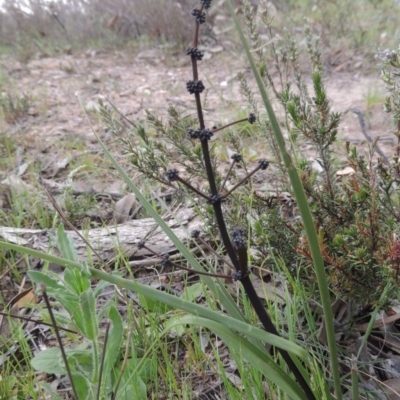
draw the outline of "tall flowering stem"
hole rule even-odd
[[[232,191],[239,186],[255,172],[259,169],[265,169],[269,166],[267,160],[261,160],[258,167],[244,180],[240,182],[227,194],[223,196],[218,189],[216,184],[214,172],[212,166],[208,141],[211,139],[215,130],[206,128],[205,124],[200,95],[205,88],[202,81],[199,80],[198,65],[198,61],[202,61],[203,53],[198,48],[199,31],[200,25],[204,23],[206,19],[205,11],[211,6],[211,0],[200,0],[201,7],[193,9],[191,13],[195,18],[195,28],[192,46],[186,49],[186,54],[191,57],[193,79],[186,83],[186,87],[189,93],[194,95],[196,104],[199,129],[195,130],[191,129],[188,132],[190,138],[200,140],[210,189],[211,193],[208,201],[213,207],[222,241],[232,265],[235,269],[232,279],[240,281],[253,307],[266,331],[279,336],[278,332],[256,292],[250,278],[250,270],[248,266],[248,261],[247,242],[244,231],[238,228],[233,230],[230,238],[225,221],[222,209],[222,202]],[[279,350],[281,355],[296,378],[307,396],[311,400],[316,399],[306,381],[298,368],[290,356],[286,351]],[[254,123],[256,119],[255,115],[251,114],[248,119],[249,123]],[[168,174],[176,179],[176,174],[172,174],[170,170]],[[224,127],[232,125],[228,124]]]

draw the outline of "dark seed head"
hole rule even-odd
[[[191,12],[192,15],[196,17],[196,21],[200,24],[201,24],[205,23],[206,19],[206,17],[205,13],[198,9],[199,8],[194,8]]]
[[[207,128],[194,130],[190,128],[188,131],[188,134],[191,139],[199,139],[202,141],[206,141],[210,140],[213,135],[213,131]]]
[[[176,169],[171,169],[167,171],[166,170],[166,175],[168,180],[171,182],[176,181],[178,179],[179,175],[179,171]]]
[[[250,275],[251,273],[251,269],[249,269],[244,273],[240,272],[242,271],[237,271],[233,272],[232,277],[233,281],[236,281],[241,280],[246,277]]]
[[[169,255],[167,254],[168,255],[164,255],[164,256],[160,262],[160,265],[163,267],[167,267],[167,266],[171,265],[171,261],[169,259]]]
[[[242,158],[242,156],[240,154],[236,153],[232,155],[231,158],[234,162],[238,163],[241,162]]]
[[[211,5],[212,0],[201,0],[201,4],[204,9],[208,9],[212,6]]]
[[[266,170],[268,167],[270,163],[268,163],[270,162],[264,159],[260,160],[259,159],[259,163],[261,167],[261,170]]]
[[[213,135],[213,134],[212,130],[208,129],[209,128],[204,128],[199,131],[199,137],[201,141],[206,141],[210,140]]]
[[[203,59],[204,53],[197,48],[193,47],[187,47],[185,53],[190,56],[199,61]]]
[[[242,278],[242,274],[241,271],[234,271],[232,275],[232,278],[234,282],[235,282],[241,279]]]
[[[244,230],[241,228],[236,228],[232,230],[231,235],[231,239],[233,244],[235,248],[239,249],[242,248],[247,247],[246,238],[246,236]]]
[[[254,113],[250,113],[248,117],[248,121],[250,124],[254,124],[256,121],[256,115]]]
[[[205,88],[201,80],[191,80],[186,83],[186,87],[190,94],[199,93],[201,93]]]
[[[194,239],[198,239],[200,235],[200,231],[198,230],[193,230],[191,233],[191,237]]]
[[[137,245],[138,249],[140,249],[144,248],[145,244],[145,242],[146,241],[142,240],[140,241],[139,241]]]
[[[188,128],[188,134],[191,139],[197,139],[199,138],[199,134],[200,130],[195,130],[190,128],[189,130]]]
[[[207,202],[212,205],[222,201],[223,199],[221,194],[219,194],[211,196],[210,200]]]

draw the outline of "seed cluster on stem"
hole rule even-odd
[[[206,11],[211,5],[211,0],[200,0],[200,8],[194,8],[191,13],[195,20],[195,30],[191,46],[187,47],[185,52],[191,59],[193,78],[186,82],[186,90],[195,97],[199,127],[195,129],[188,129],[188,137],[193,140],[200,140],[210,193],[206,194],[195,188],[188,182],[179,176],[178,170],[172,168],[165,173],[168,180],[185,186],[207,201],[213,208],[222,242],[230,261],[229,265],[234,267],[233,280],[240,281],[253,307],[266,331],[279,336],[278,332],[256,292],[250,278],[250,270],[248,263],[247,238],[244,230],[236,227],[229,235],[222,209],[222,204],[231,193],[243,184],[254,174],[259,170],[266,170],[270,163],[264,159],[260,160],[255,168],[229,190],[222,195],[223,190],[235,164],[240,163],[243,157],[239,154],[233,154],[231,164],[220,188],[217,187],[210,154],[209,143],[214,133],[234,124],[246,121],[253,125],[257,120],[256,114],[250,113],[247,118],[227,124],[219,128],[206,128],[200,97],[205,88],[203,82],[199,79],[198,62],[203,59],[204,53],[198,49],[199,31],[200,25],[206,21]],[[300,371],[290,356],[286,351],[278,350],[303,389],[308,399],[316,399]],[[197,231],[192,237],[200,241],[200,236]],[[169,259],[163,259],[163,266],[171,263]]]
[[[176,169],[171,169],[166,172],[167,179],[171,182],[175,181],[186,186],[190,190],[199,195],[212,205],[223,245],[230,260],[229,265],[234,267],[233,280],[241,282],[247,296],[266,331],[279,336],[278,332],[256,292],[250,278],[250,269],[248,265],[248,258],[247,239],[244,230],[236,227],[229,235],[222,209],[222,203],[231,193],[245,182],[255,173],[259,170],[264,170],[268,168],[269,162],[263,159],[259,161],[258,165],[246,176],[235,185],[227,193],[221,194],[223,190],[235,164],[240,162],[242,158],[240,154],[233,154],[232,162],[220,188],[217,187],[210,154],[209,143],[214,133],[236,123],[248,121],[251,125],[258,119],[253,112],[247,118],[227,124],[219,128],[206,128],[200,96],[205,88],[203,82],[199,79],[198,62],[202,60],[204,53],[198,49],[199,28],[206,20],[205,10],[211,7],[212,0],[200,0],[201,8],[194,8],[190,14],[195,17],[195,29],[192,45],[186,48],[186,55],[191,56],[192,74],[192,79],[186,82],[186,88],[195,98],[199,128],[188,130],[188,136],[194,140],[200,140],[209,187],[211,193],[207,194],[203,193],[181,178]],[[279,350],[281,355],[296,378],[304,391],[308,399],[314,400],[315,397],[300,371],[290,356],[286,351]],[[191,236],[199,241],[199,233]],[[168,259],[163,262],[168,264]]]

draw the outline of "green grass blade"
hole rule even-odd
[[[155,221],[173,243],[179,251],[186,259],[193,268],[199,271],[204,271],[204,269],[193,255],[191,251],[183,244],[171,229],[142,194],[140,190],[131,180],[115,159],[97,134],[88,118],[87,118],[92,130],[104,152],[129,188],[135,195],[146,211]],[[241,312],[227,291],[223,283],[219,280],[215,281],[209,277],[205,276],[201,276],[201,278],[209,288],[218,298],[222,305],[232,317],[243,321],[245,320]]]
[[[274,383],[293,400],[307,400],[307,397],[299,385],[291,378],[289,374],[285,371],[270,357],[264,353],[260,353],[257,348],[247,340],[220,323],[199,317],[188,315],[180,318],[178,323],[199,325],[209,329],[219,337],[234,351],[241,354],[243,358],[247,360],[252,366],[257,369],[267,377],[269,381]]]
[[[287,351],[303,360],[308,359],[308,353],[298,345],[278,336],[269,333],[262,329],[252,326],[252,325],[229,316],[194,303],[185,300],[142,284],[113,275],[94,268],[89,268],[93,277],[112,283],[119,287],[124,288],[139,293],[148,298],[161,302],[170,306],[204,318],[212,320],[223,324],[230,329],[241,333],[247,336],[264,342]],[[5,248],[29,255],[63,266],[80,269],[81,265],[70,260],[65,259],[20,246],[0,241],[0,248]]]
[[[235,13],[231,1],[232,0],[228,0],[227,4],[244,48],[259,90],[279,147],[282,158],[288,173],[306,232],[313,260],[324,313],[324,317],[330,354],[331,366],[337,400],[341,400],[342,398],[338,360],[338,354],[336,345],[333,315],[331,305],[329,290],[326,278],[323,259],[320,249],[317,235],[305,193],[300,179],[296,169],[290,156],[286,149],[285,141],[275,114],[270,102],[265,88],[254,61],[248,44]]]

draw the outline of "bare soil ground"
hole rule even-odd
[[[13,143],[15,153],[6,166],[0,167],[0,184],[14,174],[27,181],[24,171],[30,166],[43,177],[63,183],[71,171],[86,164],[85,172],[75,177],[73,189],[82,191],[111,192],[122,194],[124,186],[115,171],[109,168],[85,115],[84,109],[88,114],[96,131],[107,144],[114,155],[129,171],[130,167],[128,161],[121,153],[121,144],[106,131],[99,116],[95,111],[100,98],[107,104],[109,100],[131,121],[138,122],[144,119],[146,109],[150,109],[160,116],[165,115],[169,103],[186,114],[196,114],[194,98],[186,92],[185,83],[191,76],[190,60],[181,53],[175,54],[155,49],[146,50],[106,52],[91,50],[76,54],[36,59],[22,65],[10,56],[2,56],[4,82],[1,87],[10,97],[26,95],[29,99],[29,109],[13,123],[0,122],[0,131]],[[368,129],[372,137],[380,136],[379,145],[388,157],[393,156],[396,145],[393,123],[383,110],[385,88],[379,77],[379,70],[376,66],[376,75],[363,76],[362,71],[350,72],[336,71],[327,66],[325,76],[327,92],[334,110],[342,114],[338,144],[339,158],[343,161],[344,142],[348,141],[364,149],[367,142],[362,132],[358,118],[351,110],[358,109],[362,112]],[[251,84],[253,80],[245,58],[219,46],[215,46],[206,51],[205,61],[200,63],[200,76],[207,88],[204,108],[207,127],[238,120],[238,113],[248,113],[246,102],[240,94],[236,73],[245,71]],[[250,147],[250,153],[256,157],[270,157],[264,144],[247,140],[246,145]],[[0,225],[9,225],[0,218]],[[87,168],[90,163],[97,168]],[[18,179],[12,186],[20,184]]]
[[[28,113],[13,126],[9,126],[7,130],[13,134],[23,131],[30,151],[51,147],[52,141],[58,141],[63,137],[74,138],[86,141],[91,145],[95,144],[95,139],[85,118],[80,101],[88,111],[92,110],[99,99],[110,99],[125,116],[134,121],[143,119],[145,109],[150,109],[162,115],[170,102],[186,113],[195,113],[193,97],[186,92],[185,83],[191,76],[189,60],[182,55],[166,56],[159,50],[145,50],[132,54],[124,52],[107,53],[91,50],[84,53],[71,55],[64,55],[58,58],[45,58],[31,61],[27,65],[23,65],[8,57],[3,56],[2,62],[7,80],[12,88],[12,93],[27,93],[32,100]],[[373,137],[380,136],[380,145],[389,156],[395,143],[395,138],[391,131],[395,128],[383,110],[384,85],[379,79],[379,71],[377,66],[375,76],[364,76],[360,73],[336,72],[332,71],[325,74],[328,95],[335,111],[343,113],[339,139],[356,143],[365,140],[356,115],[349,110],[356,108],[363,112],[369,131]],[[200,74],[207,88],[206,118],[210,125],[227,121],[233,110],[239,110],[245,103],[239,92],[239,86],[235,78],[237,73],[246,69],[245,59],[234,58],[222,51],[200,65]],[[99,124],[95,124],[96,128],[100,128]]]

